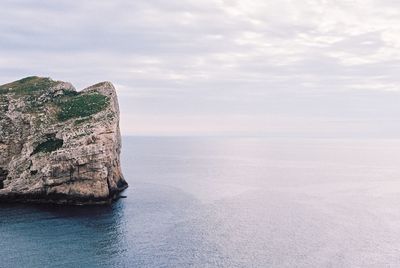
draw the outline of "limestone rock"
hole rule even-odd
[[[116,90],[110,82],[104,82],[94,85],[79,92],[69,83],[38,77],[28,77],[5,85],[0,86],[0,201],[16,202],[38,202],[68,204],[102,204],[109,203],[128,186],[121,173],[120,160],[121,140],[119,126],[119,111]]]

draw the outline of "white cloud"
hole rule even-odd
[[[145,120],[155,114],[168,115],[164,126],[151,130],[159,133],[168,128],[168,121],[183,114],[190,116],[212,116],[216,118],[228,118],[238,114],[259,118],[260,114],[271,116],[279,121],[280,116],[288,117],[300,114],[311,119],[323,113],[327,120],[332,117],[349,117],[369,114],[356,103],[349,104],[345,114],[334,107],[341,107],[344,97],[357,102],[353,97],[362,92],[383,92],[374,98],[387,100],[387,91],[397,91],[399,82],[398,68],[400,57],[400,3],[388,0],[306,0],[302,1],[292,0],[206,0],[164,1],[158,0],[136,1],[121,0],[111,1],[100,0],[66,1],[3,0],[0,15],[0,82],[7,82],[27,75],[36,74],[73,82],[79,89],[101,80],[111,80],[120,87],[121,111],[128,116],[139,116]],[[321,104],[326,101],[333,102],[328,113],[321,111]],[[396,117],[400,109],[394,108],[384,115]],[[388,108],[377,104],[371,108],[374,112]],[[201,119],[199,129],[207,129],[207,122]],[[302,99],[311,99],[306,108],[302,103]],[[249,131],[260,132],[252,124]],[[239,129],[233,124],[231,131]],[[278,124],[273,124],[273,128],[279,128]],[[128,125],[125,129],[135,129]]]

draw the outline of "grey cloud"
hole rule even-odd
[[[102,1],[60,1],[4,0],[0,12],[0,81],[4,82],[35,74],[73,82],[79,89],[101,80],[110,80],[121,87],[119,91],[125,133],[168,131],[144,123],[146,119],[163,118],[175,126],[183,116],[217,118],[231,122],[230,118],[253,118],[265,127],[264,133],[279,125],[270,122],[284,118],[286,122],[302,122],[358,120],[396,119],[400,109],[397,104],[399,92],[386,92],[397,88],[400,56],[395,54],[397,41],[395,24],[400,22],[393,9],[397,4],[391,1],[356,1],[352,4],[344,0],[332,2],[312,0],[298,1],[258,0],[244,1],[196,0]],[[232,125],[223,131],[238,132],[237,125]],[[206,121],[201,120],[202,125],[199,129],[207,129]],[[267,116],[270,124],[260,123]],[[127,118],[143,119],[132,123]],[[209,124],[210,132],[216,124]],[[247,131],[261,131],[256,128]]]

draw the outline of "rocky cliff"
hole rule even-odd
[[[118,102],[115,89],[111,83],[103,82],[87,88],[79,92],[69,83],[38,77],[28,77],[21,80],[0,86],[0,201],[37,202],[68,204],[102,204],[111,202],[127,185],[121,172],[120,161],[121,137],[120,139]]]

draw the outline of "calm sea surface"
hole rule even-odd
[[[182,138],[126,137],[123,141],[123,170],[130,187],[124,194],[128,196],[109,207],[69,207],[14,205],[0,205],[0,267],[233,267],[400,267],[400,140],[311,140],[244,138]]]

